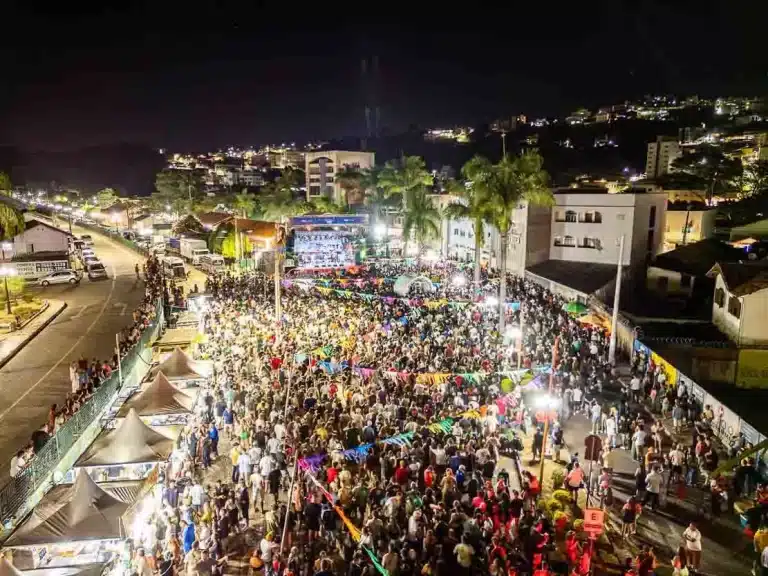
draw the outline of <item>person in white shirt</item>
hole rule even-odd
[[[617,425],[615,417],[611,414],[605,419],[605,429],[607,440],[607,444],[612,448],[616,448],[617,432]]]
[[[651,509],[657,508],[659,504],[659,496],[663,482],[663,477],[655,466],[646,476],[646,492],[643,504],[648,504]]]
[[[281,442],[275,437],[270,437],[267,443],[267,448],[270,454],[277,454],[280,452],[280,448]]]
[[[280,441],[282,441],[286,433],[286,429],[282,422],[282,419],[280,419],[273,429],[275,437]]]
[[[698,572],[701,560],[702,548],[702,536],[696,525],[692,521],[683,533],[683,538],[685,542],[686,551],[688,555],[689,563],[694,569],[697,573]]]
[[[191,486],[190,491],[190,496],[192,505],[195,510],[198,511],[201,509],[203,502],[204,490],[200,484],[196,482],[196,483]]]
[[[250,476],[251,472],[251,459],[248,452],[242,452],[239,456],[237,462],[239,473],[239,477],[243,479],[247,482]]]
[[[25,466],[25,462],[23,456],[24,455],[23,451],[18,451],[15,456],[11,459],[10,464],[10,474],[11,478],[16,478],[21,472]]]
[[[583,394],[582,389],[578,386],[573,389],[573,395],[574,411],[580,410],[582,402]]]
[[[640,396],[640,391],[641,383],[640,379],[635,375],[630,381],[630,385],[631,397],[634,402],[639,402]]]

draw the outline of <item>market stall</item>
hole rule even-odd
[[[5,548],[12,548],[15,568],[22,569],[49,568],[108,562],[123,550],[121,542],[127,535],[121,520],[129,505],[108,494],[93,481],[88,474],[79,473],[73,485],[49,492],[14,532],[4,544]]]
[[[187,415],[193,412],[196,394],[192,391],[188,392],[183,392],[174,386],[161,370],[152,380],[144,385],[139,392],[127,400],[116,414],[118,418],[126,417],[132,409],[141,417],[165,415]]]
[[[204,381],[211,372],[212,367],[210,362],[195,361],[189,356],[177,347],[165,360],[150,370],[150,375],[153,379],[157,374],[161,372],[166,376],[168,380],[178,386],[182,385],[187,386],[198,385]]]

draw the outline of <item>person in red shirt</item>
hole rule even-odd
[[[424,474],[424,480],[426,488],[433,488],[435,481],[435,473],[432,464],[425,469]]]
[[[405,464],[405,460],[400,460],[399,465],[396,469],[394,475],[396,483],[402,486],[404,486],[408,483],[409,471]]]
[[[338,470],[333,466],[329,466],[329,467],[326,472],[327,476],[327,482],[330,484],[334,482],[338,476]]]

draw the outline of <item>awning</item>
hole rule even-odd
[[[148,383],[136,394],[125,402],[118,412],[117,417],[125,417],[131,410],[135,410],[139,416],[144,417],[158,415],[191,413],[196,400],[173,386],[163,372],[158,372],[152,381]]]
[[[142,422],[135,410],[130,410],[128,414],[115,429],[102,432],[76,463],[75,467],[122,465],[164,461],[169,457],[174,447],[174,441],[157,432]]]
[[[81,471],[72,486],[62,493],[49,493],[4,544],[9,547],[30,546],[72,541],[111,539],[122,538],[125,534],[121,525],[121,518],[129,506],[108,494],[95,483],[86,472]]]
[[[153,378],[161,371],[170,381],[179,380],[188,380],[201,379],[206,377],[206,370],[192,359],[179,348],[177,347],[164,362],[152,369],[150,373]]]

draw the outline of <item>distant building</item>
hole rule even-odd
[[[344,199],[344,191],[336,179],[337,172],[344,166],[352,166],[362,169],[371,168],[374,164],[374,153],[370,152],[344,151],[325,151],[307,152],[305,160],[305,165],[307,196],[307,200],[324,196],[341,205]]]
[[[305,153],[301,151],[285,147],[272,148],[267,146],[264,150],[264,156],[266,161],[273,168],[283,170],[287,168],[303,168],[305,161]]]
[[[440,238],[432,241],[432,248],[445,258],[465,262],[474,262],[475,235],[473,223],[467,219],[452,219],[443,217],[441,223],[441,231]],[[434,205],[443,211],[448,205],[462,203],[462,199],[458,196],[447,194],[434,194],[430,196]]]
[[[25,222],[25,230],[13,238],[13,257],[18,256],[38,253],[43,252],[50,252],[67,253],[69,248],[69,238],[70,234],[60,229],[35,219]]]
[[[667,208],[664,238],[664,250],[671,250],[680,245],[691,244],[714,236],[715,220],[718,210],[702,206],[671,206]]]
[[[681,152],[679,144],[676,139],[668,137],[659,136],[655,142],[649,143],[647,149],[646,174],[649,179],[657,178],[672,171],[672,164],[676,158],[681,157]]]

